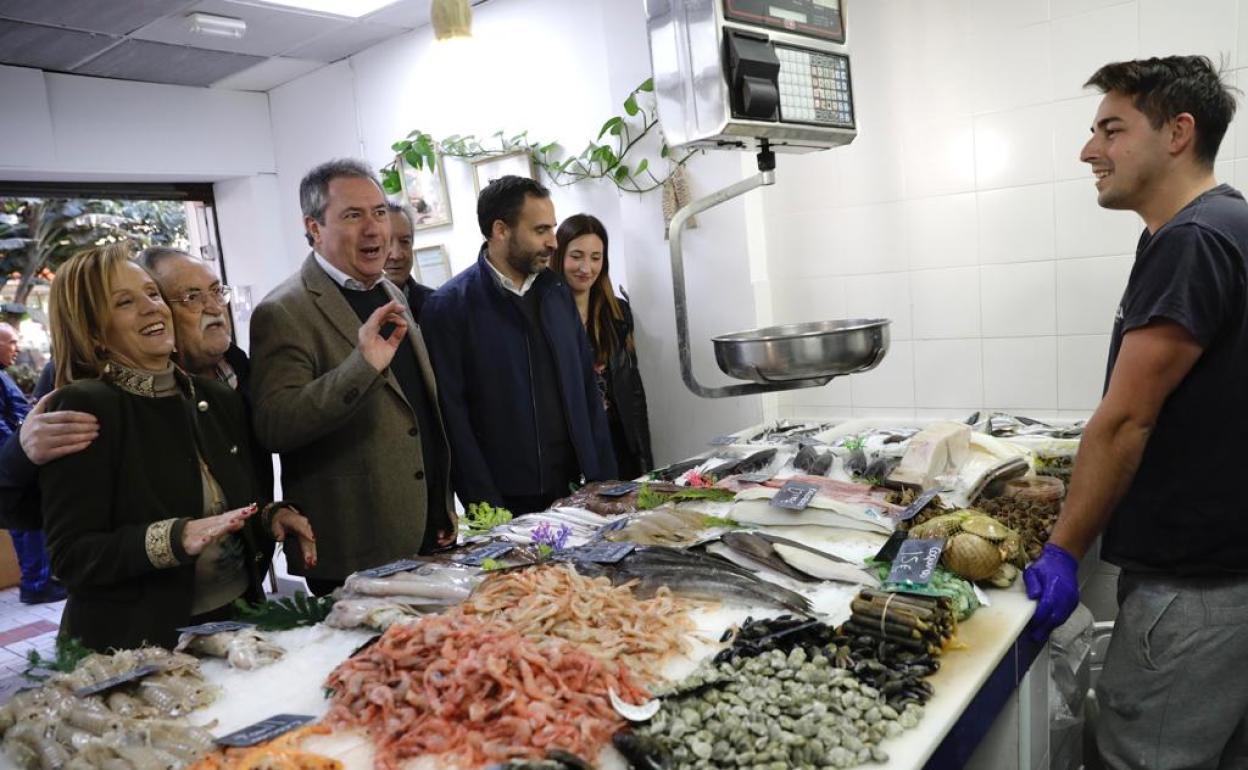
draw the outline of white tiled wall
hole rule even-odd
[[[781,415],[871,415],[964,416],[975,409],[1000,408],[1037,416],[1086,417],[1099,401],[1113,316],[1129,273],[1142,224],[1134,214],[1100,209],[1089,171],[1077,158],[1101,96],[1081,86],[1096,68],[1109,61],[1153,55],[1203,53],[1226,66],[1230,83],[1248,89],[1248,0],[876,0],[854,3],[848,26],[861,134],[851,146],[804,156],[780,156],[775,187],[765,194],[769,267],[777,320],[792,321],[871,316],[892,318],[892,350],[878,369],[819,388],[780,395]],[[1215,171],[1221,181],[1248,186],[1248,115],[1243,115],[1228,130]]]

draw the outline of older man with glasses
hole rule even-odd
[[[237,390],[246,398],[250,367],[246,354],[234,344],[228,304],[232,295],[231,288],[223,284],[205,262],[177,249],[157,246],[146,249],[137,257],[138,263],[154,277],[173,312],[177,345],[178,364],[190,374],[219,380]]]

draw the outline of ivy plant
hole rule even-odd
[[[557,142],[543,143],[530,138],[527,131],[511,136],[500,130],[483,141],[472,135],[452,135],[439,140],[417,128],[392,145],[397,159],[382,169],[383,186],[388,193],[398,193],[401,188],[399,157],[416,169],[433,168],[438,155],[461,158],[469,160],[525,152],[558,186],[567,186],[587,180],[606,179],[623,191],[641,194],[660,188],[696,151],[673,152],[665,142],[661,142],[658,161],[641,155],[640,141],[658,127],[659,122],[653,95],[653,79],[647,79],[631,92],[623,103],[624,114],[610,117],[603,124],[596,138],[578,155],[566,155]],[[664,169],[656,174],[654,164],[664,163]]]

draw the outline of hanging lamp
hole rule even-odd
[[[445,40],[458,37],[471,37],[472,12],[470,7],[469,0],[432,0],[431,13],[431,18],[436,40]]]

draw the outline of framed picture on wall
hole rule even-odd
[[[433,168],[415,169],[400,156],[398,160],[401,171],[400,175],[404,198],[414,211],[415,231],[443,226],[452,224],[450,201],[446,184],[442,156],[438,154]]]
[[[531,157],[527,151],[519,151],[511,154],[486,157],[473,161],[474,180],[477,196],[491,181],[508,175],[512,175],[537,179]]]
[[[452,276],[449,257],[444,245],[439,244],[425,247],[417,247],[414,251],[414,264],[417,281],[432,288],[438,288]]]

